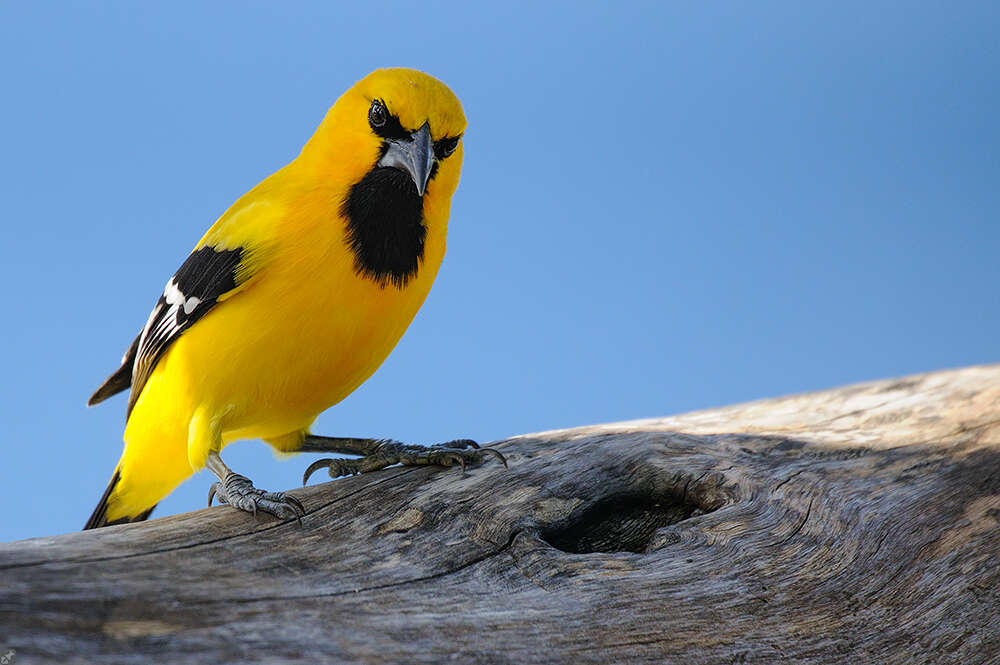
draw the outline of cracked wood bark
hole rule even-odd
[[[666,418],[565,430],[514,438],[498,445],[510,459],[510,471],[491,463],[469,471],[396,468],[295,491],[309,511],[303,528],[218,507],[138,524],[0,545],[0,641],[16,649],[18,662],[243,662],[558,663],[1000,663],[1000,365],[928,374]]]

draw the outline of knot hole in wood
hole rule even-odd
[[[719,492],[687,491],[688,486],[699,482],[690,480],[684,483],[670,483],[667,487],[659,486],[633,487],[624,492],[605,497],[576,511],[560,522],[541,529],[540,535],[544,541],[559,550],[574,554],[622,552],[645,553],[657,530],[714,511],[725,503]],[[707,483],[713,485],[721,481],[721,474],[712,474]]]

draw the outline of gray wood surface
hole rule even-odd
[[[309,511],[301,526],[218,507],[137,524],[0,545],[0,645],[16,648],[17,662],[180,663],[259,662],[544,663],[1000,663],[1000,365],[934,373],[672,417],[527,435],[497,444],[510,459],[509,471],[492,462],[471,470],[398,468],[294,491]]]

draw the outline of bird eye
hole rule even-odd
[[[435,156],[438,160],[442,160],[449,156],[457,149],[461,136],[439,139],[434,145],[434,150]]]
[[[371,105],[368,116],[370,124],[372,128],[379,128],[384,126],[388,119],[388,113],[384,105],[381,100],[376,99]]]

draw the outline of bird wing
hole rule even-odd
[[[156,365],[168,349],[180,336],[213,308],[225,294],[238,288],[237,271],[241,262],[242,249],[222,249],[206,246],[193,251],[166,285],[140,335],[132,371],[131,390],[128,407],[129,414]]]
[[[128,416],[157,364],[173,343],[199,320],[220,303],[244,289],[265,263],[268,230],[274,217],[257,205],[235,206],[213,226],[167,283],[142,330],[132,343],[123,358],[121,366],[90,397],[87,405],[93,405],[131,387],[127,411]],[[243,214],[256,207],[253,215]]]

